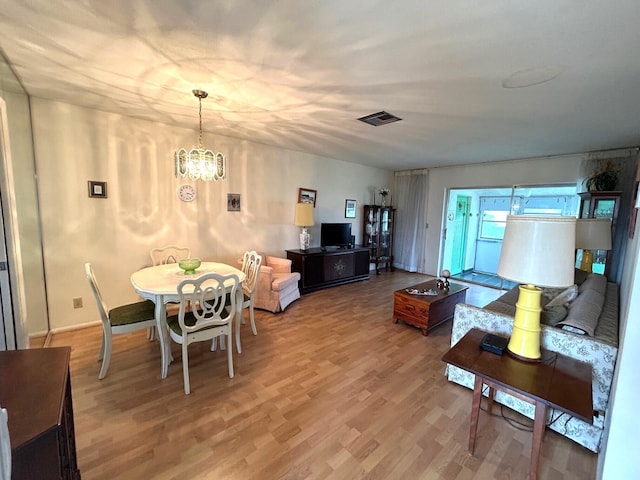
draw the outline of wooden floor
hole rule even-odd
[[[307,294],[279,314],[257,311],[258,336],[253,336],[248,325],[242,327],[243,354],[234,354],[235,378],[228,379],[225,351],[210,352],[206,343],[190,346],[191,396],[183,393],[180,348],[172,345],[174,360],[166,380],[160,380],[160,354],[157,342],[148,342],[144,331],[115,337],[110,369],[104,381],[97,380],[100,365],[96,360],[102,334],[98,326],[54,335],[49,346],[72,346],[71,369],[78,459],[83,479],[415,479],[525,479],[528,472],[532,422],[505,408],[504,415],[525,422],[526,427],[516,427],[499,415],[481,414],[475,458],[467,453],[471,391],[446,381],[441,357],[449,347],[451,321],[437,328],[427,337],[405,323],[392,324],[393,291],[424,281],[424,276],[399,271],[372,276],[370,280]],[[596,455],[550,430],[545,433],[540,464],[540,479],[595,479]],[[500,291],[472,285],[466,302],[482,305],[500,295]]]

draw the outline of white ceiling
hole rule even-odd
[[[636,0],[581,1],[446,0],[279,0],[0,0],[0,46],[30,95],[197,129],[197,100],[190,91],[200,87],[211,94],[203,103],[203,124],[208,132],[395,170],[592,151],[640,145],[640,2]],[[384,109],[404,119],[400,122],[374,128],[355,119]]]

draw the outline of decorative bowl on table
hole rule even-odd
[[[179,260],[178,265],[184,272],[185,275],[194,274],[196,273],[196,269],[200,267],[202,261],[198,258],[189,258],[185,259]]]

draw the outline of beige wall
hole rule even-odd
[[[79,325],[97,320],[97,311],[83,272],[83,262],[92,261],[106,303],[111,306],[138,299],[128,279],[132,272],[150,263],[148,252],[153,247],[174,244],[189,246],[193,255],[204,259],[233,263],[248,248],[284,257],[284,249],[299,248],[299,228],[293,225],[293,215],[299,186],[317,190],[316,225],[310,229],[313,245],[319,245],[320,222],[352,221],[355,237],[360,238],[362,205],[371,201],[373,189],[392,183],[392,173],[388,171],[204,133],[203,145],[228,155],[227,180],[218,182],[195,182],[198,194],[196,201],[183,204],[175,194],[179,184],[192,182],[174,178],[173,153],[180,146],[192,147],[197,141],[197,132],[32,97],[35,146],[51,329],[55,330]],[[88,198],[87,180],[107,181],[108,199]],[[241,193],[241,212],[227,212],[226,193]],[[344,203],[347,198],[358,201],[357,219],[344,219]],[[84,309],[73,309],[73,297],[83,297]]]

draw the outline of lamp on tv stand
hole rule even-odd
[[[297,203],[295,209],[294,225],[301,227],[303,228],[300,234],[300,250],[308,250],[310,243],[310,235],[308,232],[307,228],[314,225],[313,207],[314,209],[313,203]]]

